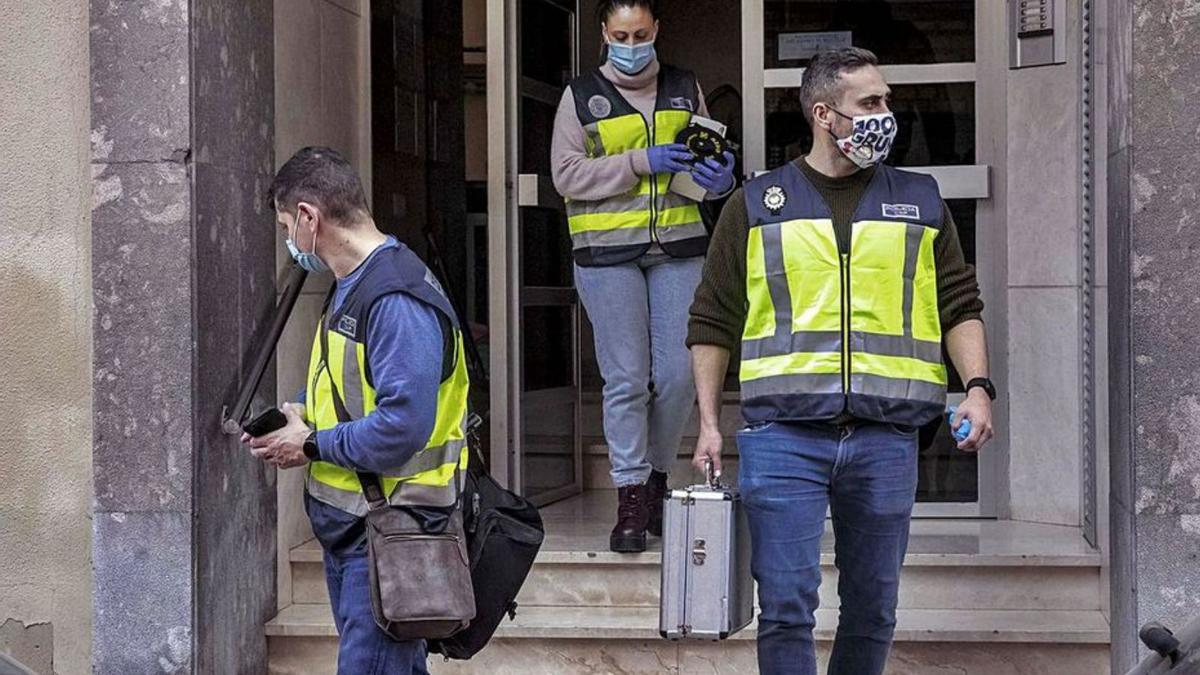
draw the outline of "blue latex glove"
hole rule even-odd
[[[707,158],[694,164],[691,173],[694,182],[712,195],[723,195],[732,189],[734,185],[734,169],[735,165],[734,156],[729,152],[724,152],[723,163],[713,158]]]
[[[971,432],[971,422],[967,419],[963,419],[957,431],[953,429],[953,420],[957,410],[956,406],[951,406],[947,411],[947,424],[950,425],[953,437],[960,443],[966,440],[969,436]]]
[[[647,149],[647,159],[652,173],[679,173],[688,171],[690,166],[686,163],[692,158],[691,152],[682,144],[670,144],[653,146]]]

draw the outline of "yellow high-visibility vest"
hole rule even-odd
[[[746,183],[745,196],[750,227],[747,249],[747,314],[742,336],[741,385],[742,411],[748,422],[778,420],[807,421],[832,419],[845,410],[861,419],[919,426],[943,414],[948,373],[942,359],[934,244],[943,221],[942,201],[935,181],[930,177],[879,165],[852,219],[849,251],[840,250],[834,231],[831,210],[798,167],[790,163]]]
[[[643,177],[630,192],[600,200],[567,200],[568,223],[576,260],[585,265],[615,264],[638,258],[655,242],[669,254],[680,258],[704,254],[708,236],[696,201],[668,190],[671,174],[663,173]],[[576,78],[570,85],[576,105],[576,111],[584,130],[587,153],[591,158],[618,155],[627,151],[674,143],[678,133],[689,125],[693,112],[699,109],[696,80],[691,73],[663,64],[659,73],[653,122],[649,123],[597,69]]]
[[[313,344],[307,378],[306,419],[319,430],[332,428],[340,422],[334,401],[332,386],[335,382],[349,419],[361,419],[376,410],[376,394],[367,357],[366,332],[371,308],[378,297],[402,291],[434,307],[439,313],[443,330],[448,331],[447,356],[438,392],[435,425],[426,445],[395,473],[380,477],[384,492],[391,504],[446,506],[456,503],[459,488],[454,483],[457,470],[466,470],[468,455],[465,431],[469,385],[462,336],[453,311],[435,278],[412,251],[401,245],[383,247],[367,261],[356,284],[334,313],[322,316]],[[311,462],[306,479],[306,490],[314,499],[356,515],[364,515],[368,509],[356,472],[328,462]],[[322,330],[327,341],[327,362],[322,360]]]

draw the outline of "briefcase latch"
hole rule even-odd
[[[704,564],[706,556],[706,543],[704,539],[696,539],[694,542],[692,552],[692,558],[693,564],[698,566]]]

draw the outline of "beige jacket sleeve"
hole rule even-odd
[[[586,150],[584,131],[576,113],[573,93],[569,85],[565,90],[556,113],[551,148],[552,179],[557,191],[565,198],[576,200],[601,200],[629,192],[637,185],[641,176],[650,173],[646,149],[632,150],[619,155],[599,157],[589,157]]]

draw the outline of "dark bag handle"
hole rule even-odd
[[[346,409],[337,385],[328,364],[328,331],[329,309],[336,290],[336,284],[330,288],[323,305],[319,333],[320,355],[321,359],[320,366],[325,369],[330,382],[333,405],[339,423],[346,423],[353,420]],[[386,508],[390,506],[384,493],[379,476],[374,473],[355,471],[370,509]],[[454,509],[458,507],[461,499],[460,470],[456,462],[455,472],[452,480],[455,486],[455,502]]]

